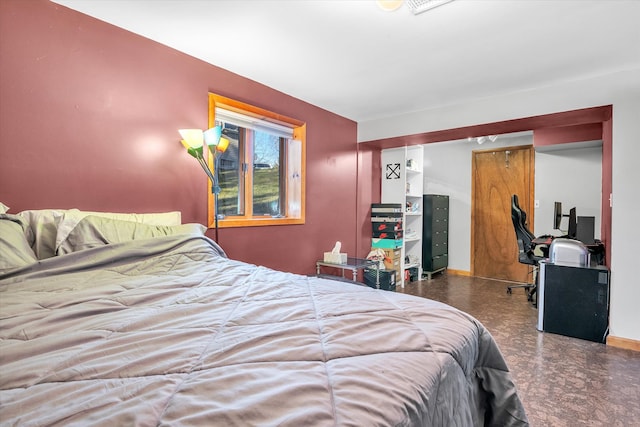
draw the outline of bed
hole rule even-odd
[[[233,260],[196,225],[156,225],[90,215],[68,219],[63,211],[51,225],[27,215],[0,214],[0,421],[1,425],[236,426],[416,426],[527,425],[527,418],[504,359],[489,332],[475,318],[448,305],[425,299],[331,280],[288,273]],[[42,243],[47,232],[51,241]]]

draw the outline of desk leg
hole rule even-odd
[[[320,275],[320,265],[318,264],[316,264],[316,271],[317,275]]]
[[[357,272],[358,270],[356,269],[351,270],[353,271],[353,281],[356,282],[357,280]]]

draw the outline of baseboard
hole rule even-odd
[[[618,337],[612,336],[608,336],[606,340],[606,344],[610,346],[620,348],[627,349],[635,351],[640,351],[640,341],[636,340]]]
[[[471,276],[471,275],[470,271],[458,270],[452,269],[448,269],[446,270],[447,274],[449,274],[463,276]]]

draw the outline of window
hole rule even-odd
[[[209,94],[209,126],[221,125],[223,129],[222,133],[230,142],[228,149],[220,156],[218,177],[221,190],[218,199],[218,220],[220,228],[229,227],[295,224],[304,224],[305,200],[304,194],[305,182],[304,164],[305,156],[305,123],[256,107],[214,94]],[[212,227],[215,221],[214,196],[209,193],[209,226]]]

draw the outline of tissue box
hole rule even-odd
[[[347,262],[347,255],[346,253],[342,253],[324,252],[324,262],[338,264],[346,264]]]

